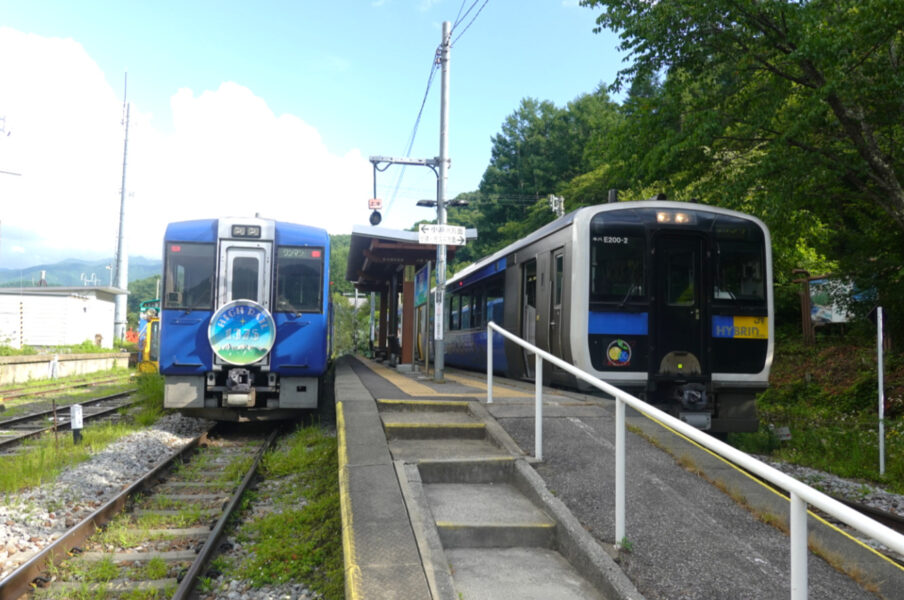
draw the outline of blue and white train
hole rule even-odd
[[[774,332],[771,240],[766,226],[757,218],[737,212],[698,204],[652,200],[583,207],[554,221],[521,240],[466,268],[449,280],[446,293],[445,363],[472,369],[486,369],[486,321],[491,320],[515,334],[575,366],[636,395],[702,429],[716,433],[756,431],[758,424],[754,398],[767,387],[773,355]],[[534,357],[496,334],[493,349],[494,370],[511,378],[533,379]],[[544,363],[543,380],[584,389],[587,385],[548,363]]]
[[[221,420],[242,421],[289,418],[302,411],[316,409],[326,390],[326,380],[331,364],[331,307],[329,295],[329,237],[324,229],[254,217],[210,219],[170,223],[165,231],[163,292],[161,302],[159,365],[165,380],[164,406],[189,415]]]

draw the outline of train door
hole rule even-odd
[[[562,301],[564,281],[564,248],[559,248],[552,253],[552,267],[550,293],[551,293],[550,304],[549,333],[549,350],[554,356],[562,357],[561,331],[562,309]]]
[[[526,341],[532,344],[536,344],[537,302],[537,266],[535,258],[522,264],[522,284],[521,337]],[[533,377],[534,367],[534,359],[532,354],[523,349],[523,354],[525,366],[525,374],[529,377]]]
[[[650,370],[655,375],[678,371],[692,375],[701,375],[707,371],[707,358],[703,351],[706,319],[703,292],[703,238],[696,236],[662,234],[654,240],[655,266],[656,323],[652,341],[655,349],[651,357]]]
[[[268,275],[271,269],[268,242],[229,242],[223,244],[220,252],[217,307],[234,300],[245,299],[256,302],[268,310],[270,309],[270,279]]]

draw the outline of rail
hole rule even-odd
[[[790,492],[791,600],[806,600],[808,591],[807,554],[807,516],[808,504],[816,507],[897,552],[904,554],[904,536],[809,486],[703,432],[596,377],[583,371],[512,334],[490,321],[487,326],[487,402],[492,403],[492,379],[493,375],[492,346],[493,331],[535,354],[535,458],[542,461],[542,360],[549,362],[613,397],[616,401],[615,462],[615,541],[618,548],[626,538],[625,525],[625,497],[626,447],[625,404],[675,430],[726,459]]]

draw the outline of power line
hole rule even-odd
[[[451,45],[453,48],[455,44],[477,19],[484,8],[488,4],[489,0],[485,0],[481,6],[461,32],[452,41]],[[471,6],[462,18],[466,17],[468,13],[472,10],[479,0],[475,0]]]
[[[411,153],[428,96],[439,65],[437,59],[441,48],[437,48],[436,53],[432,62],[425,91],[409,140],[404,156],[408,156]],[[396,185],[387,205],[385,211],[388,214],[395,200],[405,172],[405,166],[403,164],[396,181]]]
[[[416,118],[405,154],[406,156],[410,154],[414,144],[425,105],[436,73],[439,69],[442,44],[436,48],[423,98]],[[480,0],[474,0],[466,11],[462,14],[466,0],[462,0],[456,19],[450,31],[450,37],[452,32],[472,11]],[[467,24],[457,36],[449,45],[450,49],[457,42],[476,20],[490,0],[484,0],[483,3]],[[385,211],[388,214],[396,199],[398,190],[405,173],[405,166],[403,165],[397,178],[395,189],[387,204]]]

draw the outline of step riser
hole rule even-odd
[[[556,541],[555,536],[555,527],[544,526],[540,527],[496,527],[437,524],[440,540],[444,548],[495,548],[536,547],[554,549]]]
[[[415,439],[475,439],[479,440],[486,439],[486,429],[482,426],[473,426],[463,427],[458,425],[442,426],[427,426],[385,425],[386,436],[388,440]]]

